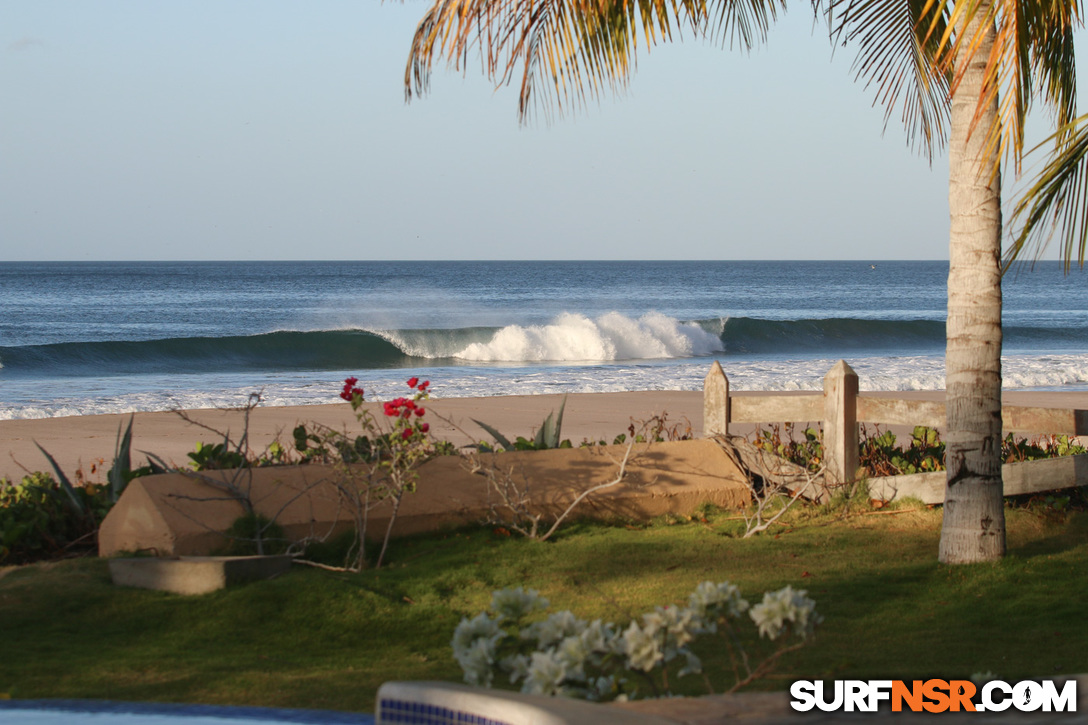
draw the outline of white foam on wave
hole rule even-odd
[[[861,389],[868,391],[910,391],[943,390],[946,385],[944,359],[941,355],[923,356],[895,356],[852,359],[848,361],[858,375]],[[822,377],[837,360],[831,359],[742,362],[722,361],[733,388],[740,390],[786,391],[791,390],[822,390]],[[1073,388],[1088,385],[1088,354],[1061,354],[1039,355],[1011,354],[1002,357],[1002,385],[1006,389],[1057,388]]]
[[[548,325],[509,325],[496,332],[490,341],[473,343],[455,353],[454,357],[473,362],[605,362],[623,360],[677,358],[708,355],[723,349],[720,339],[694,324],[686,323],[656,312],[648,313],[636,319],[611,311],[594,319],[579,314],[563,313]]]
[[[41,381],[7,381],[0,389],[0,419],[19,419],[164,410],[233,407],[245,404],[250,392],[261,389],[265,407],[338,403],[341,385],[346,376],[357,374],[369,400],[386,400],[406,393],[405,379],[416,374],[431,380],[433,394],[440,398],[557,393],[617,392],[647,390],[701,390],[710,362],[704,359],[632,363],[556,364],[505,366],[460,366],[310,373],[228,374],[81,379],[82,395],[45,398]],[[719,357],[734,391],[822,391],[823,377],[838,360],[827,358],[809,359],[751,360]],[[878,356],[847,360],[858,374],[862,391],[936,390],[945,388],[943,355],[924,356]],[[1007,355],[1002,359],[1005,389],[1029,388],[1082,389],[1088,386],[1088,354],[1055,354],[1051,355]]]
[[[430,359],[438,359],[455,357],[457,353],[464,345],[463,339],[457,338],[457,331],[430,330],[422,331],[412,330],[368,329],[366,331],[378,336],[397,347],[400,351],[409,356]]]
[[[1072,354],[1053,354],[1037,356],[1018,356],[1004,357],[1002,361],[1002,377],[1004,388],[1057,388],[1088,383],[1088,356]]]

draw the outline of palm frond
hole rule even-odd
[[[519,83],[518,114],[523,120],[538,106],[547,114],[585,105],[587,101],[624,88],[634,70],[640,43],[646,50],[660,42],[669,42],[688,33],[693,37],[718,37],[749,48],[764,37],[783,0],[670,0],[436,0],[417,26],[404,79],[407,98],[427,92],[435,61],[443,57],[453,69],[465,71],[473,54],[479,55],[484,73],[498,85]]]
[[[911,146],[920,147],[930,160],[946,141],[949,111],[948,104],[952,66],[945,58],[951,51],[949,40],[949,11],[946,3],[921,0],[828,0],[825,7],[817,0],[814,7],[826,14],[832,39],[835,44],[857,43],[858,48],[854,66],[857,79],[865,79],[865,88],[876,87],[876,102],[885,107],[885,129],[898,107]]]
[[[998,0],[991,4],[970,2],[961,4],[954,13],[955,19],[964,16],[964,23],[983,6],[987,17],[976,25],[976,32],[972,37],[956,39],[968,46],[963,58],[957,59],[960,73],[968,62],[985,62],[987,78],[984,91],[979,100],[975,123],[983,107],[999,99],[999,124],[986,129],[988,150],[997,160],[1011,160],[1018,175],[1021,171],[1021,162],[1024,156],[1024,126],[1032,100],[1040,97],[1060,127],[1065,127],[1076,115],[1076,89],[1073,29],[1079,22],[1079,10],[1074,0]],[[997,32],[993,46],[984,50],[985,58],[976,58],[986,23],[991,23]],[[958,79],[954,76],[952,90],[954,94]]]
[[[1033,149],[1033,154],[1055,143],[1053,154],[1014,207],[1012,218],[1015,231],[1012,243],[1006,252],[1004,262],[1006,269],[1028,249],[1036,260],[1057,234],[1062,246],[1061,255],[1068,272],[1075,251],[1079,265],[1084,266],[1086,247],[1088,243],[1088,115],[1084,115],[1063,126],[1048,139]]]
[[[1081,23],[1078,4],[1073,0],[1022,0],[1026,13],[1033,74],[1047,104],[1054,111],[1058,126],[1066,126],[1076,118],[1076,73],[1073,32]]]
[[[990,93],[1000,95],[1000,129],[990,129],[988,142],[1001,159],[1011,158],[1019,175],[1024,154],[1024,126],[1030,102],[1039,89],[1043,100],[1053,113],[1059,126],[1067,125],[1076,115],[1075,59],[1073,55],[1073,23],[1076,15],[1074,6],[1066,2],[1047,0],[1003,0],[996,6],[997,40],[988,63],[988,72],[993,79]]]
[[[1009,158],[1009,151],[1015,151],[1013,158],[1015,169],[1019,174],[1024,138],[1024,122],[1031,92],[1031,82],[1029,36],[1020,0],[998,0],[990,6],[987,18],[977,26],[982,33],[985,23],[994,24],[996,32],[993,45],[986,59],[986,82],[979,103],[979,113],[986,104],[997,101],[999,123],[987,130],[987,151],[1000,161]]]
[[[738,47],[743,50],[750,50],[766,40],[771,25],[777,20],[779,12],[786,9],[786,0],[718,0],[715,7],[709,10],[709,24],[707,31],[708,37],[732,48]]]

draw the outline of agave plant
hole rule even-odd
[[[476,419],[471,420],[487,432],[501,448],[507,451],[520,450],[541,450],[572,447],[570,441],[561,439],[562,422],[566,401],[565,395],[557,412],[549,413],[538,429],[532,441],[520,436],[513,443],[494,427]]]

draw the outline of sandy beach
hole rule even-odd
[[[128,418],[127,414],[8,420],[0,422],[0,477],[18,478],[28,470],[49,470],[49,463],[37,448],[35,441],[51,453],[70,477],[80,467],[89,480],[102,480],[102,463],[111,463],[118,431]],[[702,393],[698,391],[647,391],[639,392],[571,394],[567,399],[562,435],[577,444],[584,439],[612,439],[633,423],[664,413],[697,436],[702,432]],[[562,395],[534,395],[497,397],[434,399],[429,402],[431,431],[439,438],[465,444],[471,438],[490,439],[472,419],[484,421],[510,437],[529,436],[548,414],[559,409]],[[216,435],[173,412],[136,412],[133,425],[133,466],[144,463],[142,451],[151,452],[166,461],[184,466],[197,442],[218,443]],[[291,430],[300,423],[314,423],[354,432],[357,425],[349,404],[288,407],[260,407],[252,412],[249,428],[252,449],[261,451],[277,438],[287,447],[292,445]],[[1088,409],[1088,391],[1066,392],[1036,391],[1014,391],[1004,394],[1004,404],[1058,408]],[[196,422],[237,436],[244,430],[242,413],[228,410],[199,410],[186,412]],[[943,391],[869,393],[871,396],[942,400]],[[734,432],[746,435],[753,426],[737,426]]]
[[[91,464],[111,463],[119,427],[127,424],[128,414],[0,421],[0,447],[5,453],[0,461],[0,476],[22,476],[26,470],[49,470],[49,463],[35,445],[35,441],[51,453],[67,473],[81,467],[89,475]],[[576,443],[585,438],[612,438],[626,430],[632,419],[641,421],[666,411],[670,421],[690,420],[694,432],[698,433],[702,423],[702,393],[656,391],[635,393],[570,394],[566,405],[562,433]],[[536,395],[476,398],[432,399],[427,405],[432,433],[438,438],[466,444],[471,439],[490,440],[488,434],[471,420],[482,420],[510,437],[530,436],[548,414],[559,409],[563,395]],[[213,433],[185,420],[175,412],[136,412],[133,424],[133,466],[140,465],[145,460],[137,451],[148,451],[165,460],[183,466],[197,442],[215,443],[222,440]],[[359,428],[349,404],[343,404],[287,407],[259,407],[251,413],[249,432],[252,449],[261,451],[278,438],[286,447],[293,447],[292,429],[300,423],[313,423],[353,432]],[[230,410],[185,411],[194,421],[237,437],[244,429],[243,413]],[[380,403],[371,403],[371,411],[381,418]]]

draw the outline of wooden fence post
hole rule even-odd
[[[824,377],[824,421],[823,442],[825,469],[825,481],[829,484],[841,484],[855,480],[859,459],[857,414],[858,376],[845,361],[840,360]]]
[[[727,435],[730,416],[729,387],[729,382],[719,362],[715,359],[704,381],[704,412],[703,437],[709,437],[715,435]]]

